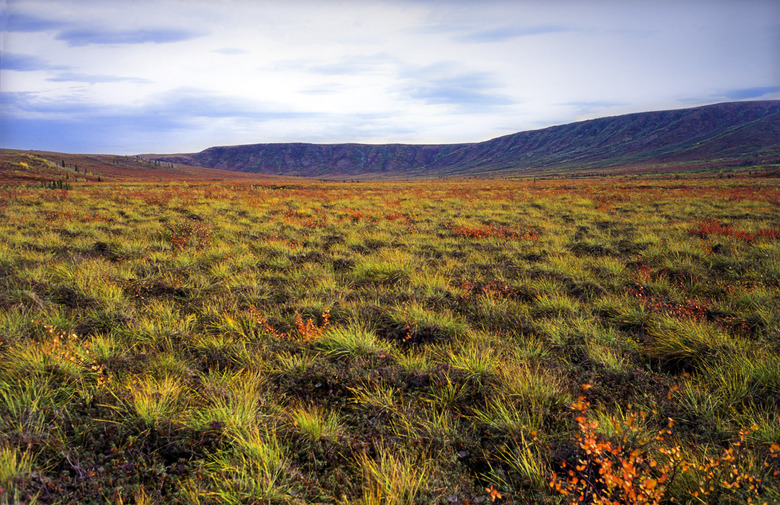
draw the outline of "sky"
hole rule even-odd
[[[78,153],[140,154],[196,152],[211,146],[280,142],[414,144],[477,142],[512,133],[593,118],[636,112],[684,108],[729,101],[780,99],[780,0],[340,0],[0,0],[0,147]]]

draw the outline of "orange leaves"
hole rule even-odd
[[[485,489],[491,499],[491,503],[496,501],[496,499],[501,499],[502,497],[501,493],[496,489],[495,489],[493,485],[490,485],[489,487]]]
[[[313,217],[309,217],[302,221],[301,225],[305,228],[322,228],[327,226],[328,222],[327,218],[323,218],[317,219]]]
[[[640,441],[638,446],[627,445],[627,440],[636,438],[623,435],[620,443],[608,440],[596,432],[599,423],[587,420],[587,411],[590,404],[583,395],[570,407],[578,413],[576,418],[580,431],[575,437],[581,452],[581,456],[573,470],[568,470],[568,478],[564,481],[553,475],[550,485],[560,493],[571,498],[571,503],[590,501],[597,504],[624,505],[635,504],[658,505],[664,497],[668,476],[673,470],[674,459],[662,463],[650,455],[649,447]],[[635,413],[631,412],[622,422],[612,421],[617,435],[627,432],[633,435],[638,434],[637,419],[647,417],[645,412]],[[581,389],[586,392],[592,385],[586,384]]]
[[[319,326],[310,318],[304,323],[300,315],[296,313],[296,327],[298,331],[297,340],[305,342],[310,342],[319,339],[328,328],[329,324],[330,314],[327,308],[322,314],[323,324]]]
[[[280,236],[276,234],[269,234],[264,237],[265,241],[269,243],[276,243],[281,244],[289,248],[297,248],[301,243],[296,239],[290,239]]]
[[[268,325],[267,319],[263,316],[260,313],[254,305],[250,305],[249,311],[255,320],[256,324],[262,328],[266,333],[270,334],[275,337],[280,338],[286,337],[286,334],[277,332],[269,323]]]
[[[57,330],[52,325],[43,325],[49,336],[41,342],[39,348],[50,364],[63,364],[68,363],[89,371],[88,373],[95,378],[97,387],[101,388],[108,385],[109,379],[104,364],[96,362],[89,342],[83,342],[75,333]]]
[[[44,325],[50,337],[41,344],[41,350],[53,359],[71,362],[71,363],[78,364],[80,360],[76,348],[79,344],[79,340],[76,334],[72,332],[57,331],[51,325]]]
[[[756,235],[774,239],[780,238],[780,229],[759,229],[756,231]]]
[[[362,210],[354,209],[344,209],[343,211],[347,216],[342,219],[347,219],[354,223],[361,221],[367,221],[373,223],[380,221],[380,218],[374,215],[368,214]]]
[[[280,332],[268,323],[266,318],[262,316],[255,306],[251,305],[249,309],[257,324],[264,331],[274,337],[279,338],[287,338],[303,342],[311,342],[321,338],[326,331],[330,328],[330,312],[327,308],[322,314],[323,323],[319,326],[311,317],[304,322],[303,318],[296,312],[295,329],[298,331],[288,333]]]
[[[389,213],[384,216],[386,220],[391,221],[401,220],[408,221],[408,217],[401,213],[397,212],[392,212],[394,213]]]
[[[761,478],[745,470],[741,460],[748,450],[746,439],[751,430],[740,430],[740,438],[724,449],[719,457],[708,456],[693,463],[685,460],[681,447],[664,442],[676,422],[668,417],[666,428],[662,428],[653,436],[643,438],[636,420],[648,418],[645,412],[629,412],[622,421],[611,420],[616,434],[610,439],[596,432],[597,422],[588,422],[587,411],[590,403],[581,395],[570,407],[577,412],[576,420],[580,431],[574,438],[581,453],[573,469],[563,461],[561,465],[566,478],[553,474],[549,483],[552,488],[569,499],[569,503],[589,503],[607,505],[659,505],[667,502],[666,491],[674,475],[691,472],[698,483],[698,489],[692,491],[693,496],[717,501],[726,495],[751,503],[754,496],[760,492]],[[780,444],[774,443],[769,446],[769,458],[780,458]],[[764,464],[767,476],[773,471],[767,460]],[[590,389],[586,383],[582,390]]]
[[[699,489],[696,495],[719,497],[723,490],[730,491],[736,496],[740,496],[746,499],[748,503],[752,502],[751,494],[759,493],[759,484],[763,481],[760,477],[742,469],[741,461],[746,455],[747,448],[746,439],[752,430],[744,429],[739,432],[739,440],[732,443],[730,447],[724,448],[720,456],[704,458],[702,463],[693,467],[699,479]],[[780,454],[780,446],[773,444],[769,448],[770,458],[777,458]],[[764,468],[769,469],[769,461],[764,461]]]
[[[571,406],[570,408],[583,414],[586,412],[590,404],[587,400],[585,396],[580,396]]]

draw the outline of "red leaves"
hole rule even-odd
[[[56,211],[42,211],[43,216],[46,221],[51,222],[61,219],[64,221],[91,222],[110,222],[114,219],[100,213],[90,213],[80,214],[69,211],[60,212]]]
[[[207,246],[211,243],[211,229],[208,225],[198,222],[180,222],[169,226],[170,240],[174,250],[183,250],[189,248],[201,249]]]
[[[636,287],[630,289],[635,297],[641,301],[648,310],[657,313],[664,313],[679,319],[688,319],[701,321],[706,320],[710,311],[710,307],[700,300],[693,298],[686,298],[680,301],[658,296],[650,295],[643,286],[638,284]]]
[[[486,282],[463,279],[460,283],[459,287],[465,299],[469,299],[473,296],[477,298],[484,297],[499,299],[510,298],[515,297],[521,294],[518,290],[512,288],[507,281],[500,279],[492,279]]]
[[[740,239],[748,243],[753,243],[757,236],[773,239],[780,238],[780,230],[776,229],[759,229],[754,233],[747,232],[737,229],[730,225],[721,223],[717,220],[706,220],[698,222],[697,226],[688,230],[688,234],[697,235],[703,239],[710,235],[731,236],[735,238]]]
[[[539,232],[529,227],[521,227],[515,230],[493,224],[489,226],[475,227],[462,226],[451,224],[446,225],[446,227],[459,235],[471,238],[499,238],[519,240],[535,240],[539,238]]]

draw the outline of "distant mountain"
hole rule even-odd
[[[669,171],[780,162],[780,100],[724,103],[687,109],[639,113],[597,119],[512,134],[480,143],[428,145],[393,144],[386,145],[279,143],[208,148],[200,153],[149,156],[156,160],[244,172],[326,178],[358,176],[380,177],[393,176],[494,176],[499,177],[570,172],[595,172],[612,173],[646,171]]]

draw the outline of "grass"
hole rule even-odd
[[[256,427],[234,434],[231,438],[233,449],[214,455],[207,465],[214,490],[204,494],[212,496],[221,503],[235,504],[250,503],[289,503],[292,499],[292,493],[294,486],[288,466],[288,457],[284,447],[279,442],[274,432],[267,432]]]
[[[180,381],[170,376],[166,376],[159,380],[150,375],[139,380],[135,380],[126,387],[130,390],[132,407],[136,416],[146,427],[151,428],[157,427],[162,423],[177,422],[177,415],[185,409],[178,404],[183,394],[183,387]]]
[[[290,413],[294,427],[303,437],[312,441],[325,440],[333,440],[343,433],[343,429],[339,422],[338,416],[332,413],[326,413],[315,407],[309,408],[299,407]]]
[[[362,470],[364,480],[363,485],[363,497],[360,503],[364,505],[383,505],[387,504],[410,505],[416,503],[418,498],[426,488],[431,479],[429,467],[430,463],[419,456],[414,456],[404,453],[399,453],[389,450],[382,450],[376,459],[371,458],[364,453],[358,457],[358,464]]]
[[[385,352],[384,348],[391,349],[391,347],[382,342],[378,339],[373,331],[365,329],[358,324],[354,323],[350,325],[335,328],[328,332],[324,338],[317,342],[317,347],[327,356],[333,358],[364,357],[377,356]]]
[[[3,490],[4,503],[8,503],[7,498],[12,498],[14,503],[20,499],[21,491],[17,484],[18,480],[31,472],[32,468],[32,460],[31,455],[27,452],[22,452],[15,448],[5,447],[0,447],[0,486]]]
[[[610,500],[622,503],[642,486],[647,496],[684,503],[774,503],[780,494],[777,418],[780,414],[780,254],[778,189],[775,179],[614,179],[379,183],[256,182],[168,183],[73,183],[71,190],[19,187],[7,193],[0,215],[0,503],[339,503],[391,504],[564,503],[580,490],[591,499],[608,488]],[[631,462],[638,473],[623,481],[607,469]],[[604,482],[582,478],[585,471],[607,476]],[[661,467],[676,478],[662,479]]]

